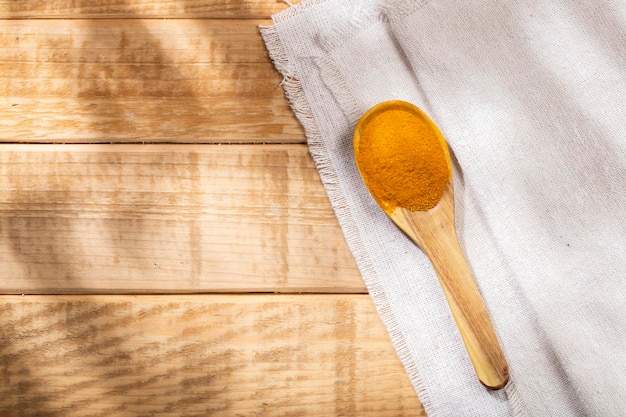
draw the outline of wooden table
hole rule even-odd
[[[0,0],[0,330],[0,415],[5,416],[240,416],[408,416],[425,415],[370,300],[307,149],[303,132],[292,114],[258,31],[258,24],[270,24],[269,16],[288,6],[279,0],[77,0]]]

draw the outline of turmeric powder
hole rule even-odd
[[[426,211],[436,206],[441,198],[451,175],[449,156],[445,141],[434,124],[416,107],[411,104],[399,101],[392,101],[382,108],[364,116],[364,123],[358,123],[360,139],[355,141],[355,155],[358,167],[365,182],[372,195],[386,212],[392,212],[397,206],[414,211]]]

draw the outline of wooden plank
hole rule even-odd
[[[246,20],[97,20],[3,21],[0,39],[0,142],[203,142],[265,142],[304,143],[303,132],[289,107],[280,84],[281,79],[269,59],[257,27],[260,21]]]
[[[0,0],[0,18],[34,18],[38,19],[59,18],[70,19],[78,17],[103,18],[212,18],[220,19],[227,18],[267,18],[274,14],[288,7],[284,0],[162,0],[158,1],[150,0],[111,0],[96,2],[92,0],[51,0],[43,1],[21,0]],[[292,0],[296,4],[298,0]]]
[[[229,295],[203,296],[2,296],[0,302],[0,413],[4,416],[128,416],[145,415],[178,416],[182,415],[213,416],[253,415],[270,416],[426,416],[368,295]]]
[[[5,145],[0,148],[0,292],[13,293],[119,292],[124,291],[151,292],[262,291],[277,292],[366,292],[365,287],[340,229],[306,145]]]

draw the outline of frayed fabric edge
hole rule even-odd
[[[374,266],[360,239],[358,227],[352,218],[348,204],[338,187],[337,174],[329,158],[329,152],[323,140],[302,86],[290,63],[275,25],[259,27],[262,36],[274,65],[283,77],[282,86],[289,103],[297,118],[304,128],[308,146],[339,222],[366,283],[371,297],[393,343],[395,349],[421,403],[428,415],[437,416],[436,412],[408,345],[405,336],[396,319],[386,293],[379,279]],[[321,4],[329,0],[306,0],[282,12],[273,19],[277,23],[303,12],[306,8]],[[356,99],[353,98],[352,109],[357,109]]]

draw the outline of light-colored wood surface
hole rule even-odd
[[[298,296],[262,295],[216,295],[212,296],[45,296],[5,297],[0,307],[2,322],[0,329],[0,416],[131,416],[148,415],[171,416],[421,416],[421,405],[413,393],[406,373],[389,347],[386,332],[374,311],[369,296],[306,295]]]
[[[34,18],[44,19],[51,18],[69,19],[82,18],[124,18],[128,19],[137,18],[169,18],[222,19],[226,18],[247,19],[267,18],[271,15],[285,9],[287,3],[283,0],[136,0],[106,0],[101,1],[87,0],[48,0],[44,1],[22,0],[0,0],[0,16],[13,19]],[[297,0],[289,0],[292,4],[300,2]]]
[[[306,145],[21,145],[0,145],[0,268],[9,279],[0,280],[0,293],[137,292],[251,292],[367,292],[337,222]]]
[[[0,215],[0,351],[0,416],[216,415],[273,416],[421,416],[425,414],[367,294],[306,148],[304,134],[291,112],[256,27],[287,6],[280,0],[160,0],[66,1],[0,0],[0,143]],[[139,292],[163,295],[127,295]]]
[[[295,143],[303,141],[303,133],[283,96],[280,77],[271,64],[258,30],[258,25],[268,21],[258,20],[174,19],[79,19],[75,20],[3,20],[0,41],[0,142],[49,142],[72,143],[148,142]]]

